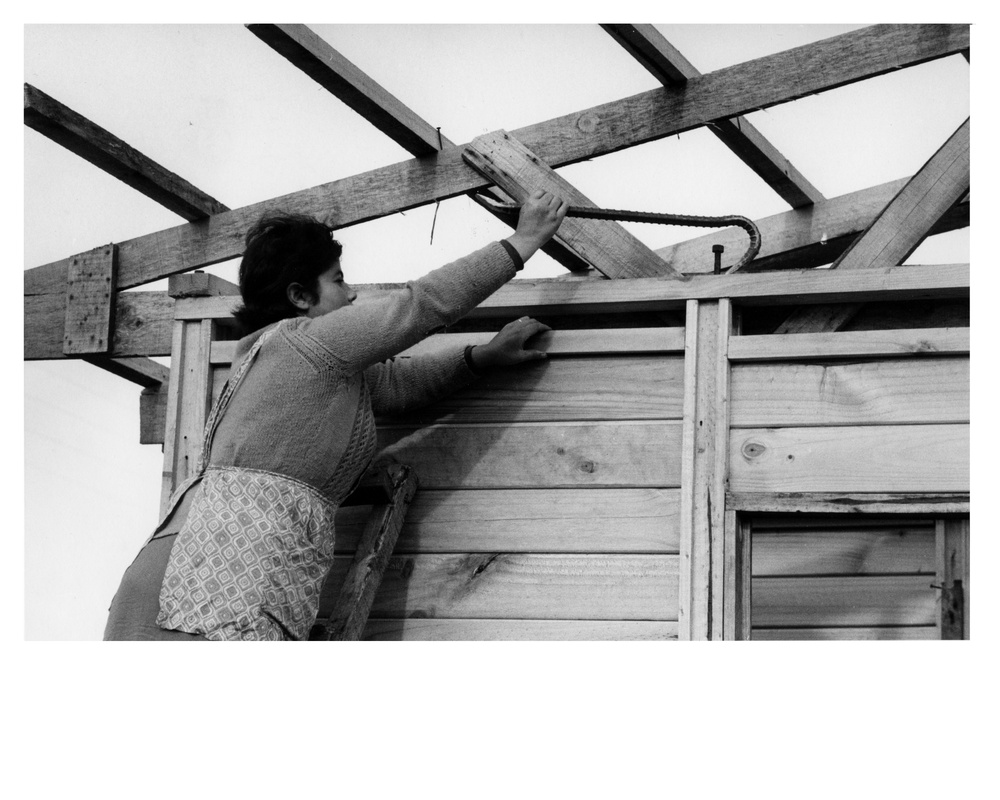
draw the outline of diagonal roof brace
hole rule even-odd
[[[573,206],[596,207],[591,201],[506,131],[500,130],[476,138],[463,150],[463,157],[467,163],[518,201],[523,202],[535,190],[542,189],[556,194]],[[619,224],[609,220],[566,218],[559,229],[559,236],[564,243],[608,278],[646,277],[667,277],[686,281],[685,276],[675,270]]]

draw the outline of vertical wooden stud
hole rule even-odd
[[[725,575],[724,632],[722,638],[729,640],[750,640],[750,632],[752,552],[751,547],[751,527],[745,516],[727,507],[725,514]]]
[[[731,305],[728,299],[717,301],[689,301],[687,305],[685,352],[685,394],[682,453],[681,522],[681,562],[679,624],[681,638],[700,639],[722,639],[724,634],[725,582],[725,496],[728,459],[728,338],[731,325]]]
[[[171,356],[171,376],[168,393],[166,427],[164,441],[164,464],[161,495],[161,512],[165,511],[174,490],[189,477],[195,467],[199,455],[211,397],[210,365],[209,361],[213,326],[212,320],[179,320],[175,322]]]
[[[969,547],[969,519],[936,519],[936,571],[939,613],[936,622],[940,638],[948,640],[969,639],[969,582],[970,570]]]
[[[682,435],[680,516],[680,568],[679,585],[678,634],[680,640],[698,639],[693,617],[696,558],[693,521],[695,501],[695,428],[696,406],[699,301],[689,300],[686,304],[684,363],[684,391]]]

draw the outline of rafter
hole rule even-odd
[[[112,134],[36,88],[24,84],[24,124],[54,141],[189,221],[194,221],[227,211],[226,206],[136,150]]]
[[[537,189],[550,191],[575,207],[596,207],[586,196],[545,164],[522,144],[504,131],[497,131],[476,138],[463,152],[467,162],[521,202]],[[663,276],[683,279],[682,275],[671,267],[621,225],[609,220],[585,220],[567,217],[560,226],[562,237],[579,254],[593,264],[598,271],[610,278]]]
[[[823,200],[824,196],[745,118],[738,117],[731,119],[718,119],[707,126],[722,142],[794,208],[804,207]],[[658,80],[666,86],[684,85],[688,80],[703,75],[651,24],[602,24],[602,28],[608,33]]]
[[[432,126],[356,66],[305,25],[252,24],[245,26],[255,35],[366,119],[387,136],[416,157],[428,156],[456,146],[439,128]],[[585,270],[589,265],[558,241],[553,239],[542,250],[570,270]],[[514,227],[517,223],[497,213],[476,195],[471,195],[474,201],[498,219]],[[509,198],[502,194],[498,199],[505,203]]]
[[[904,262],[927,236],[940,218],[965,196],[970,187],[970,120],[967,120],[907,183],[866,229],[832,265],[831,269],[854,271],[891,267]],[[861,306],[799,309],[777,328],[776,333],[800,333],[838,330],[856,315]]]

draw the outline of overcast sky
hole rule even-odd
[[[405,152],[239,25],[49,25],[25,27],[24,80],[95,122],[230,207],[242,206],[407,159]],[[139,387],[84,363],[25,363],[25,636],[30,639],[98,639],[118,580],[156,523],[162,464],[160,447],[138,445]],[[457,144],[497,128],[513,129],[657,87],[656,81],[597,25],[310,26],[330,44]],[[913,174],[970,115],[969,66],[959,55],[752,114],[750,119],[826,197],[832,197]],[[558,170],[601,207],[693,214],[739,214],[758,219],[789,207],[706,130],[698,130]],[[27,127],[24,131],[24,268],[182,223],[180,218]],[[345,274],[354,283],[412,279],[509,231],[463,196],[440,204],[431,242],[434,205],[342,230]],[[852,30],[850,25],[663,26],[660,30],[702,73]],[[934,237],[909,259],[913,264],[969,261],[968,231]],[[704,233],[689,229],[634,225],[629,229],[654,249]],[[540,253],[530,263],[523,277],[556,276],[563,269]],[[234,281],[236,261],[211,270]]]

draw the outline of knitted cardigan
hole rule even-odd
[[[393,414],[431,401],[469,382],[472,378],[462,347],[428,356],[392,359],[396,354],[459,319],[516,274],[518,268],[507,244],[497,242],[386,295],[317,317],[283,320],[260,348],[214,431],[204,476],[154,537],[177,533],[161,590],[158,623],[162,628],[202,634],[211,639],[304,639],[315,621],[321,586],[332,562],[335,510],[360,479],[376,452],[374,414]],[[234,370],[258,338],[266,332],[261,330],[239,341]]]

